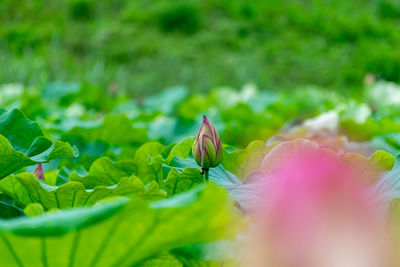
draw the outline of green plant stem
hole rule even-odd
[[[205,184],[206,183],[210,182],[209,181],[209,169],[207,168],[208,169],[203,169],[204,175]]]

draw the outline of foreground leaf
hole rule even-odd
[[[0,266],[78,266],[82,267],[91,266],[132,266],[147,258],[157,254],[161,251],[168,251],[175,248],[194,244],[214,241],[227,236],[231,231],[230,225],[234,225],[235,218],[231,212],[231,207],[223,190],[214,185],[210,184],[203,190],[197,188],[181,195],[149,205],[141,200],[121,200],[103,203],[94,207],[60,211],[55,212],[31,218],[21,218],[4,221],[0,219]]]
[[[161,267],[183,267],[183,265],[176,257],[171,254],[167,252],[165,252],[158,255],[157,255],[138,264],[138,267],[156,267],[154,266]]]

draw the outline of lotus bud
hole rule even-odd
[[[44,181],[44,173],[42,164],[40,163],[36,168],[33,173],[35,177],[39,179]]]
[[[223,150],[221,141],[219,136],[215,128],[211,123],[206,116],[203,116],[203,122],[199,131],[196,139],[193,145],[192,152],[194,158],[198,165],[205,169],[216,167],[220,164],[223,158]]]

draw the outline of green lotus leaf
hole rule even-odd
[[[113,162],[108,158],[105,157],[97,159],[91,166],[87,175],[78,174],[77,172],[72,172],[69,176],[69,181],[78,181],[84,184],[86,188],[93,188],[98,185],[107,186],[114,185],[122,178],[134,175],[141,179],[145,185],[153,182],[157,182],[161,185],[164,179],[163,178],[161,166],[162,166],[163,159],[160,153],[165,149],[164,146],[156,142],[151,142],[145,144],[138,148],[133,159],[127,161]]]
[[[196,137],[188,137],[177,143],[172,147],[165,161],[168,164],[174,157],[187,158],[191,153],[192,147]]]
[[[246,148],[241,150],[237,150],[231,153],[228,152],[224,153],[224,158],[222,164],[226,170],[230,171],[241,179],[245,179],[249,174],[260,169],[261,162],[270,149],[270,148],[266,146],[265,142],[256,140],[250,143]]]
[[[209,267],[216,266],[237,266],[237,264],[233,264],[236,258],[235,251],[235,243],[231,241],[227,240],[221,240],[214,242],[197,244],[178,248],[171,251],[172,256],[173,255],[185,265],[183,266],[191,266],[195,267],[200,266]]]
[[[168,196],[172,196],[174,195],[188,190],[194,186],[203,182],[204,182],[203,174],[202,176],[200,168],[187,167],[180,172],[174,168],[169,172],[167,177],[162,187],[167,193]]]
[[[34,217],[26,217],[8,220],[0,220],[0,266],[78,266],[82,267],[89,266],[133,266],[163,251],[168,251],[179,247],[218,240],[232,235],[236,224],[236,217],[232,211],[224,190],[210,183],[206,188],[199,187],[175,197],[150,204],[140,199],[127,200],[126,198],[102,202],[93,207],[86,207],[57,211]]]
[[[157,142],[149,142],[138,148],[133,159],[134,160],[125,161],[114,163],[110,160],[106,158],[101,158],[95,161],[92,165],[87,176],[80,176],[75,173],[71,174],[70,180],[74,180],[82,182],[90,188],[97,185],[111,185],[113,184],[123,177],[133,174],[140,178],[145,185],[155,180],[160,183],[164,180],[163,179],[161,171],[162,157],[160,153],[164,150],[164,146]]]
[[[45,210],[44,212],[43,204],[42,206],[40,203],[29,203],[24,209],[25,216],[26,215],[32,217],[44,214]]]
[[[42,183],[30,173],[21,173],[14,176],[10,176],[0,181],[0,190],[7,195],[16,201],[19,205],[24,207],[32,203],[39,203],[43,206],[45,210],[62,209],[66,209],[74,207],[87,206],[92,205],[103,199],[118,196],[122,196],[135,195],[150,199],[162,199],[166,194],[155,188],[151,188],[148,195],[146,188],[139,178],[133,176],[129,178],[126,177],[121,179],[118,184],[108,187],[102,186],[98,186],[93,189],[86,189],[82,183],[78,182],[69,182],[60,186],[50,186]]]
[[[76,181],[80,182],[85,185],[86,188],[90,189],[100,185],[105,186],[109,186],[117,184],[122,178],[131,176],[135,171],[135,166],[134,162],[129,161],[123,162],[118,162],[114,163],[107,157],[96,159],[91,166],[87,175],[81,175],[76,172],[72,172],[69,176],[69,181]]]
[[[138,148],[135,155],[134,159],[133,159],[136,166],[136,171],[135,175],[140,178],[144,184],[150,183],[148,182],[157,181],[160,185],[163,180],[162,170],[161,168],[163,159],[160,154],[165,147],[159,143],[155,142],[151,142],[145,144]]]
[[[101,141],[106,143],[110,145],[122,145],[139,144],[143,143],[147,141],[147,136],[146,129],[133,127],[133,123],[125,114],[117,115],[110,114],[105,117],[104,120],[97,123],[91,122],[87,122],[87,125],[83,125],[75,127],[69,131],[66,135],[79,136],[83,138],[88,141]]]
[[[233,189],[243,183],[237,176],[233,174],[228,171],[220,164],[220,165],[214,168],[210,168],[209,173],[209,180],[224,188],[228,190]],[[182,173],[186,167],[197,168],[200,172],[200,169],[194,159],[191,157],[184,159],[178,157],[174,157],[170,162],[169,166],[165,165],[163,167],[163,172],[168,173],[174,169]]]
[[[8,112],[0,108],[0,179],[5,177],[24,167],[50,161],[54,159],[76,157],[79,155],[76,147],[72,147],[67,143],[58,141],[53,142],[46,137],[38,124],[27,119],[22,112],[17,109]]]
[[[23,214],[23,211],[19,208],[17,207],[4,202],[0,201],[0,218],[6,219],[9,218],[17,217]]]
[[[161,267],[183,267],[183,265],[175,256],[170,253],[166,252],[157,255],[138,264],[137,266],[140,267],[156,267],[154,266]]]

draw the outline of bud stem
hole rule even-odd
[[[204,178],[206,184],[207,183],[209,182],[209,168],[202,168],[202,173],[200,174],[204,174]]]

